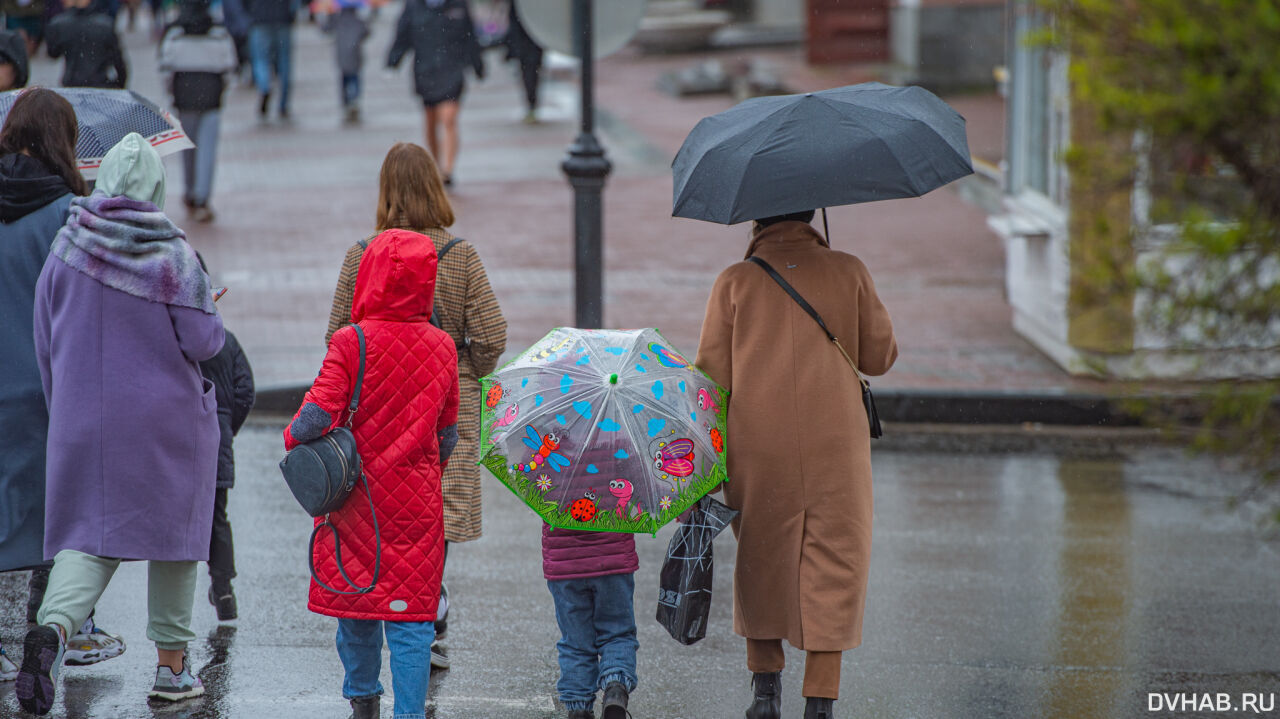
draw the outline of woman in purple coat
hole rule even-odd
[[[68,221],[55,240],[35,290],[34,339],[49,417],[44,555],[55,560],[36,627],[28,632],[17,688],[19,702],[26,711],[45,715],[51,708],[66,637],[83,622],[122,560],[149,560],[148,637],[156,644],[159,662],[151,697],[176,701],[204,693],[185,660],[198,562],[208,559],[219,435],[214,388],[199,372],[198,362],[213,357],[223,345],[224,331],[213,302],[209,281],[183,234],[163,213],[164,171],[157,153],[137,134],[129,134],[104,157],[94,194],[72,200]]]

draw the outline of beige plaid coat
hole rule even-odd
[[[444,532],[447,542],[464,542],[481,537],[481,491],[478,461],[481,405],[479,378],[493,371],[506,345],[506,323],[475,247],[465,240],[453,246],[438,265],[434,305],[442,327],[460,347],[465,340],[467,345],[459,350],[460,404],[458,418],[459,441],[443,476]],[[334,332],[349,323],[357,273],[364,249],[358,242],[347,251],[338,280],[325,339],[327,345]],[[438,251],[454,238],[445,230],[404,228],[419,232],[430,238]]]

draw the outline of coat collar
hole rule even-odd
[[[787,245],[796,245],[814,243],[823,247],[829,247],[828,240],[808,223],[797,221],[784,221],[766,227],[753,230],[753,235],[744,259],[752,256],[762,247],[766,246]]]

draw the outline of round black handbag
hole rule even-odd
[[[380,534],[373,502],[351,427],[359,402],[366,362],[366,342],[362,327],[353,324],[359,340],[359,367],[357,379],[350,401],[346,423],[313,440],[301,444],[289,451],[279,465],[286,483],[297,501],[310,516],[326,518],[313,529],[308,550],[311,575],[318,585],[329,591],[340,594],[365,594],[373,590],[376,585],[380,568]],[[344,570],[337,530],[328,520],[327,515],[343,506],[358,480],[364,483],[375,535],[375,560],[372,579],[368,586],[361,586],[352,581]],[[321,580],[314,570],[314,546],[318,533],[326,527],[334,534],[336,568],[353,591],[335,589]]]

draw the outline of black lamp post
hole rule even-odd
[[[575,324],[581,328],[600,328],[603,323],[603,265],[602,190],[612,166],[594,134],[593,69],[593,17],[592,0],[573,0],[572,28],[578,55],[581,59],[581,120],[580,133],[568,149],[568,155],[561,166],[574,190],[575,286]]]

